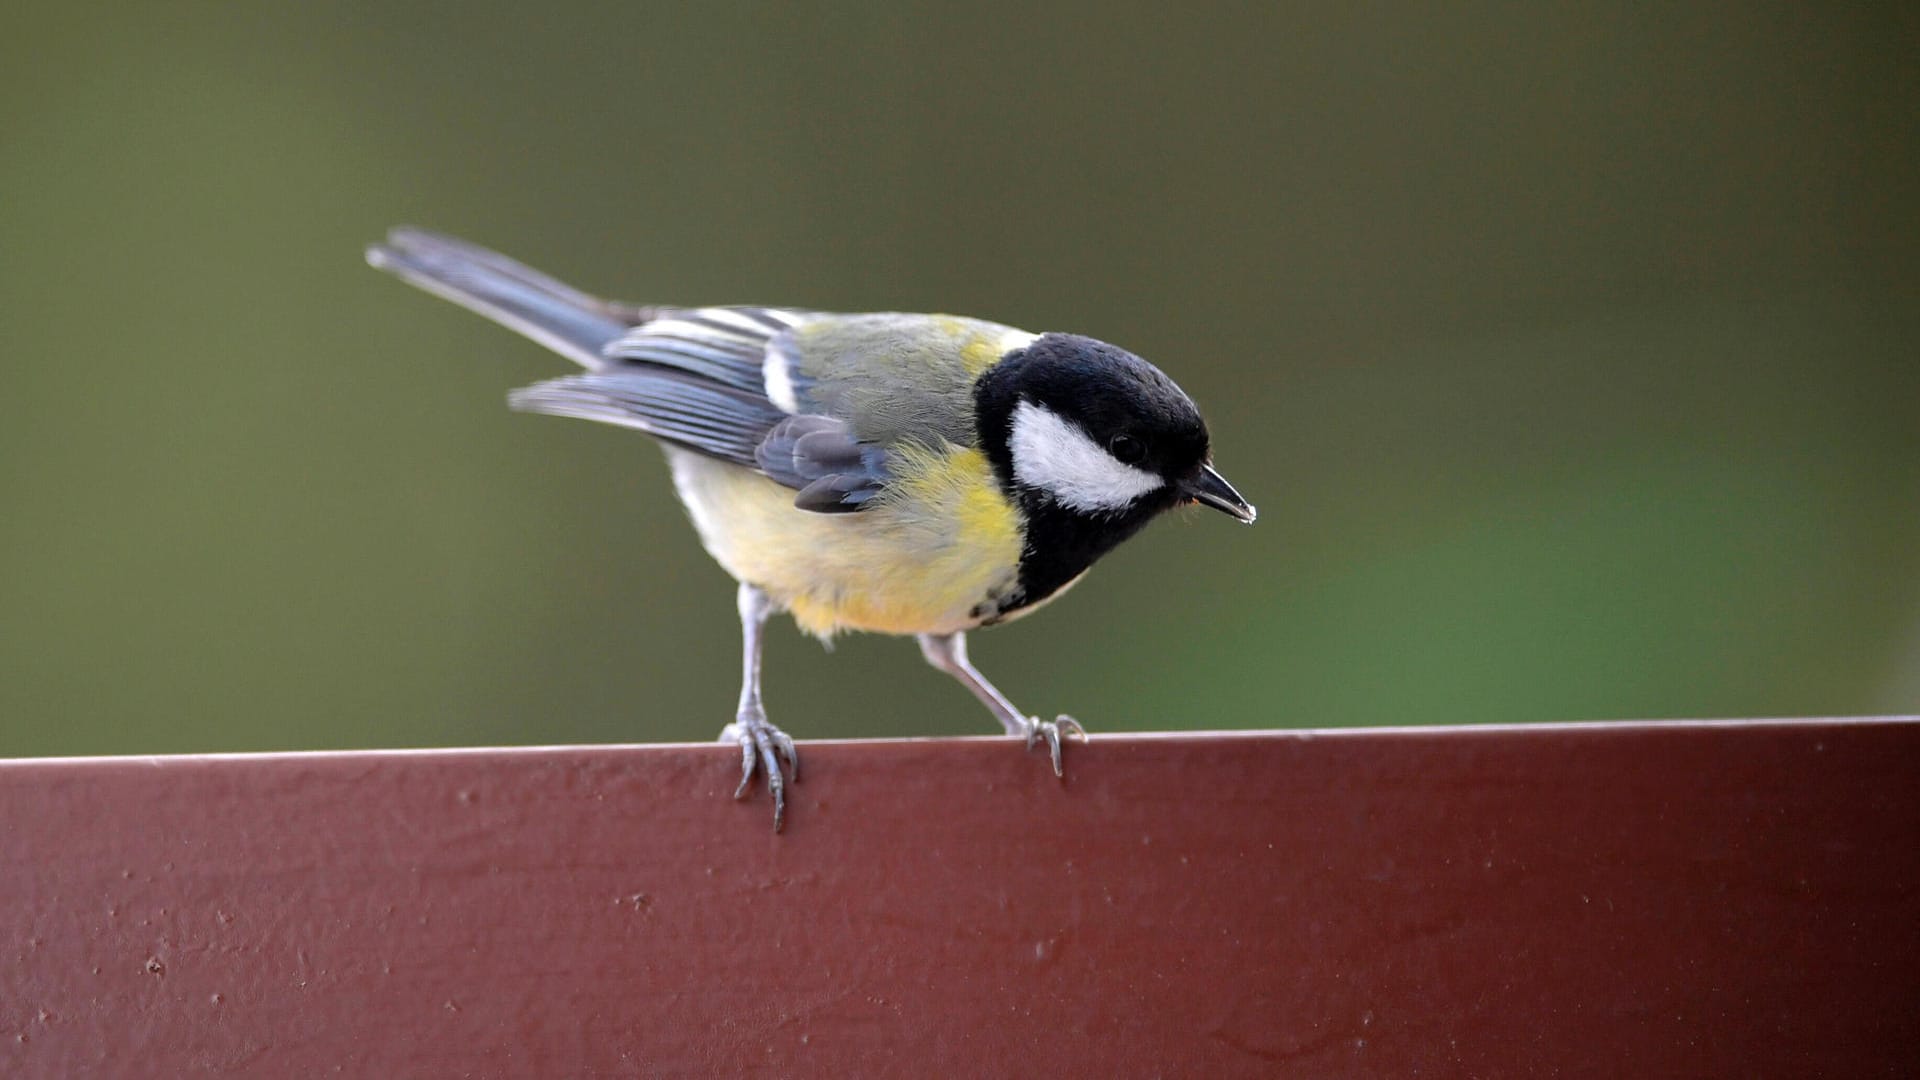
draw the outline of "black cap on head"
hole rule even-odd
[[[976,406],[984,449],[1010,490],[1014,485],[1010,441],[1013,412],[1021,400],[1029,401],[1075,423],[1097,444],[1122,461],[1173,480],[1193,472],[1206,462],[1210,448],[1207,428],[1192,400],[1158,368],[1124,349],[1081,335],[1049,333],[1007,356],[981,378],[976,389]]]

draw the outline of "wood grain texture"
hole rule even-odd
[[[0,1075],[512,1076],[701,1075],[1857,1076],[1910,1074],[1920,1061],[1920,723],[1905,720],[1101,737],[1070,752],[1066,783],[1003,739],[806,744],[787,834],[772,835],[765,801],[731,802],[738,752],[716,745],[0,762]]]

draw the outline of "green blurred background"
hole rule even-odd
[[[481,240],[593,290],[632,299],[962,312],[1123,342],[1170,371],[1208,411],[1222,468],[1264,512],[1255,529],[1194,513],[1153,526],[1042,616],[976,637],[974,658],[1029,710],[1075,712],[1093,731],[1913,711],[1920,693],[1920,78],[1912,7],[1452,5],[1315,5],[1203,16],[1145,3],[906,12],[902,6],[532,6],[494,3],[15,6],[0,53],[0,314],[0,755],[710,739],[732,711],[738,654],[730,583],[696,546],[653,446],[629,431],[507,412],[505,391],[567,367],[529,343],[364,267],[360,249],[394,223],[418,223]],[[827,654],[782,623],[769,648],[772,715],[800,737],[988,732],[987,716],[898,639],[851,637]]]

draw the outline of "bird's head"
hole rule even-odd
[[[1195,405],[1170,378],[1141,358],[1107,343],[1076,335],[1049,333],[1009,352],[980,378],[975,391],[981,443],[1002,484],[1030,515],[1068,515],[1121,540],[1159,512],[1186,503],[1205,504],[1251,524],[1256,512],[1211,465],[1208,430]]]

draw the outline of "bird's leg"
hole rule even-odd
[[[1054,721],[1044,721],[1020,711],[969,662],[964,632],[944,635],[922,634],[917,637],[924,656],[931,665],[955,678],[986,706],[1003,725],[1008,734],[1023,737],[1029,749],[1041,738],[1047,742],[1055,775],[1063,778],[1061,742],[1063,734],[1084,742],[1088,739],[1084,728],[1070,716],[1061,715]]]
[[[743,677],[736,719],[722,730],[721,742],[737,742],[742,749],[742,778],[734,797],[744,799],[757,768],[762,772],[774,803],[774,829],[780,832],[784,822],[784,789],[788,778],[783,776],[782,759],[790,769],[792,782],[798,782],[798,759],[793,740],[768,721],[761,701],[760,674],[763,633],[773,605],[765,592],[754,586],[741,583],[737,598],[743,637]]]

